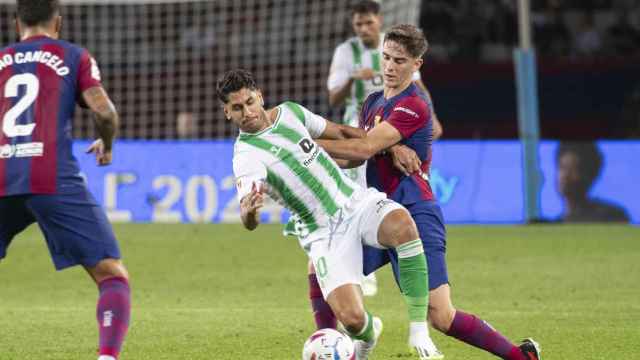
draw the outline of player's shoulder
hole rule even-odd
[[[365,98],[365,104],[372,104],[379,100],[383,98],[384,94],[384,92],[383,90],[379,90],[371,93]]]
[[[340,52],[342,53],[346,52],[350,52],[352,51],[354,46],[359,47],[359,41],[358,37],[354,36],[345,40],[336,47],[336,53]]]
[[[421,95],[417,90],[408,92],[399,98],[395,103],[392,109],[392,112],[399,111],[403,112],[413,117],[418,118],[425,116],[429,113],[429,104]]]

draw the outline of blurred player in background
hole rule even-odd
[[[61,27],[60,5],[58,0],[18,0],[16,26],[21,41],[0,50],[0,197],[0,259],[5,257],[12,238],[36,221],[45,237],[52,259],[57,270],[81,264],[98,286],[97,318],[99,330],[99,360],[117,360],[127,331],[130,317],[130,293],[127,271],[120,260],[120,252],[111,227],[104,212],[87,189],[79,173],[78,163],[72,154],[71,125],[77,100],[93,110],[97,130],[100,136],[87,151],[95,153],[98,165],[103,166],[112,162],[112,145],[118,124],[118,114],[100,82],[100,73],[95,61],[85,49],[58,39]]]
[[[431,158],[432,115],[430,101],[412,81],[412,74],[420,68],[423,62],[422,57],[429,47],[424,34],[413,25],[398,25],[391,28],[384,38],[382,66],[384,77],[384,89],[369,96],[362,107],[361,126],[368,132],[365,138],[342,140],[321,140],[320,144],[334,157],[355,161],[369,159],[367,173],[368,184],[382,191],[409,210],[419,230],[428,263],[430,298],[428,319],[435,328],[448,335],[492,353],[501,358],[513,360],[539,360],[539,346],[531,339],[525,340],[520,346],[516,346],[484,321],[475,316],[453,308],[450,297],[450,289],[445,258],[446,246],[444,221],[438,204],[433,195],[428,176]],[[399,142],[410,147],[423,160],[419,167],[409,167],[409,177],[394,167],[392,153],[382,151]],[[392,250],[365,248],[364,258],[365,274],[391,261],[395,273],[397,273],[396,256]],[[441,354],[425,354],[424,359],[442,358]]]
[[[337,46],[334,52],[327,84],[330,104],[334,107],[345,105],[345,112],[341,123],[358,128],[358,121],[361,108],[364,101],[372,92],[383,90],[383,78],[381,70],[382,42],[384,35],[381,31],[382,25],[382,17],[380,11],[380,4],[372,0],[360,0],[351,7],[350,18],[353,30],[357,36],[351,38]],[[346,174],[360,185],[366,188],[366,163],[361,166],[353,169],[344,169]],[[363,278],[362,288],[365,295],[370,297],[377,292],[375,273],[371,274]],[[429,97],[429,93],[421,80],[419,71],[415,71],[412,78]],[[434,113],[434,138],[438,138],[442,134],[442,129]],[[311,268],[309,276],[313,278],[313,272]]]
[[[332,123],[297,104],[286,102],[272,109],[265,110],[262,95],[250,73],[242,70],[228,71],[218,82],[217,90],[227,118],[241,129],[234,147],[233,166],[241,209],[241,219],[246,229],[253,230],[259,225],[259,210],[263,205],[263,194],[267,194],[298,216],[297,230],[299,242],[315,266],[322,294],[349,334],[355,340],[358,360],[366,360],[382,330],[382,322],[365,310],[360,289],[360,280],[363,268],[362,243],[381,249],[394,248],[398,255],[398,280],[407,304],[411,338],[425,335],[424,342],[430,344],[430,337],[421,330],[427,328],[426,319],[428,298],[426,262],[416,227],[406,210],[377,190],[361,188],[341,172],[337,164],[312,140],[318,138],[339,139],[365,135],[362,130]],[[349,167],[362,162],[341,162],[342,167]]]

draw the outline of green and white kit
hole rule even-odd
[[[256,134],[240,133],[234,146],[233,166],[239,200],[250,193],[254,184],[261,186],[265,193],[290,210],[295,220],[293,224],[300,243],[315,264],[322,258],[322,275],[318,277],[325,298],[335,287],[348,283],[359,284],[362,271],[362,244],[380,247],[377,242],[377,229],[384,216],[394,209],[402,208],[399,204],[387,199],[385,194],[374,189],[364,189],[347,177],[333,160],[313,139],[319,137],[326,127],[326,120],[295,103],[287,102],[278,106],[278,115],[273,125]]]

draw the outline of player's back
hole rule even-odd
[[[71,126],[74,113],[76,100],[80,98],[81,92],[93,86],[99,85],[99,70],[86,50],[68,42],[43,36],[35,36],[0,50],[0,120],[2,131],[0,131],[0,196],[6,196],[24,194],[46,194],[70,192],[76,191],[83,184],[76,161],[72,154]]]

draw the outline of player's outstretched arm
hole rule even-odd
[[[252,186],[251,192],[246,195],[241,199],[240,203],[240,207],[241,219],[243,224],[245,228],[251,231],[257,228],[259,221],[259,209],[263,206],[264,202],[262,190],[258,188],[254,182]]]
[[[87,89],[82,93],[82,97],[85,103],[93,113],[97,130],[100,137],[89,147],[88,152],[94,152],[99,166],[111,164],[112,158],[112,149],[113,141],[116,135],[119,123],[119,116],[114,106],[106,92],[101,86],[97,86]]]
[[[368,132],[366,137],[362,138],[355,138],[343,140],[318,140],[318,143],[334,158],[350,160],[367,160],[382,150],[386,149],[402,140],[402,136],[396,128],[386,122],[382,122]]]
[[[346,125],[338,124],[328,120],[326,120],[326,124],[325,128],[323,132],[319,137],[319,139],[338,140],[345,139],[358,138],[362,138],[366,137],[366,132],[362,129]]]

